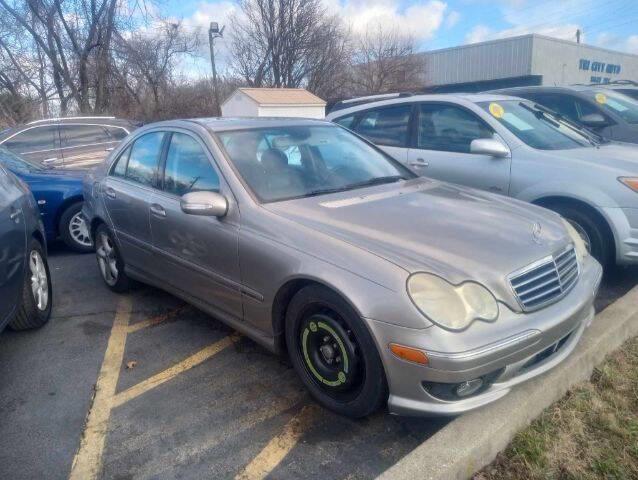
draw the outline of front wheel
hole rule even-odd
[[[290,357],[296,371],[315,399],[326,408],[349,417],[362,417],[372,414],[387,400],[387,385],[383,366],[373,339],[363,322],[350,306],[337,294],[321,286],[308,286],[299,291],[293,298],[287,310],[286,319],[286,340]]]
[[[563,206],[561,205],[551,209],[564,217],[574,228],[578,232],[590,254],[604,266],[607,266],[613,263],[613,239],[607,231],[608,230],[601,220],[585,211],[571,206]]]
[[[90,236],[88,225],[82,214],[82,202],[77,202],[68,207],[63,213],[60,218],[59,226],[60,236],[68,247],[77,252],[86,253],[93,251],[93,243]]]
[[[95,248],[98,266],[102,277],[107,286],[112,290],[119,293],[126,292],[130,287],[130,281],[124,270],[124,263],[112,234],[105,224],[100,224],[96,230],[95,237]]]
[[[38,328],[47,323],[50,317],[52,306],[52,288],[50,274],[46,257],[42,246],[37,240],[33,239],[30,244],[27,270],[25,274],[21,303],[15,316],[9,325],[14,330],[22,330]]]

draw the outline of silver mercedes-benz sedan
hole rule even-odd
[[[85,180],[85,211],[96,245],[97,261],[105,283],[114,291],[126,291],[131,278],[163,288],[212,314],[274,352],[287,351],[298,374],[317,401],[329,409],[348,416],[367,416],[386,402],[393,414],[456,414],[485,405],[505,395],[515,385],[552,368],[572,352],[593,317],[593,302],[601,277],[601,266],[589,255],[578,233],[558,215],[545,209],[480,191],[419,177],[367,141],[337,125],[321,121],[292,119],[199,119],[157,123],[146,126],[124,140],[101,167],[90,173]]]

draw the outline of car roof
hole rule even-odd
[[[365,103],[333,111],[326,117],[331,119],[348,115],[360,111],[381,106],[389,106],[402,103],[411,103],[425,101],[450,101],[455,102],[466,101],[472,103],[495,101],[505,101],[515,98],[510,95],[501,94],[489,92],[481,93],[451,93],[429,94],[420,94]]]
[[[260,128],[299,126],[332,126],[333,124],[324,120],[303,118],[281,117],[209,117],[207,118],[198,118],[160,122],[154,125],[170,124],[176,122],[194,122],[214,132]]]
[[[594,89],[605,89],[608,87],[603,84],[596,84],[594,85],[575,85],[547,86],[528,86],[510,87],[496,90],[492,90],[485,93],[493,93],[514,94],[518,92],[549,91],[574,91],[578,92],[587,91]]]

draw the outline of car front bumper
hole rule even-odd
[[[573,351],[594,316],[594,301],[602,276],[601,265],[589,258],[582,267],[579,281],[567,295],[552,305],[531,313],[517,313],[503,307],[495,325],[477,321],[464,332],[452,333],[435,326],[419,330],[402,328],[379,321],[367,319],[378,345],[386,372],[390,392],[388,403],[390,412],[395,414],[424,416],[455,415],[481,407],[503,397],[516,385],[544,373],[560,363]],[[387,347],[392,342],[421,349],[428,355],[428,366],[407,362],[393,355]],[[464,398],[440,394],[442,386],[444,390],[478,378],[485,382],[484,388]],[[480,329],[491,329],[496,332],[507,332],[502,338],[478,345],[469,339],[484,338]],[[472,347],[458,350],[459,336],[467,336],[466,344]],[[444,349],[445,343],[456,345],[451,352]],[[513,324],[521,326],[516,333],[509,327]]]
[[[619,208],[611,207],[602,209],[612,228],[614,233],[616,249],[616,259],[618,264],[625,265],[633,265],[638,264],[638,208]]]

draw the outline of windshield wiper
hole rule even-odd
[[[303,195],[303,197],[318,196],[316,195],[341,192],[364,187],[397,182],[400,180],[405,180],[405,177],[398,175],[390,176],[376,177],[363,181],[345,185],[340,187],[329,188],[312,190]]]
[[[544,111],[537,103],[533,107],[523,102],[518,103],[520,106],[534,114],[536,118],[541,119],[546,121],[558,129],[560,127],[560,123],[547,115],[549,112]]]
[[[553,124],[554,126],[559,127],[561,123],[585,137],[591,145],[596,147],[604,143],[608,143],[604,137],[583,126],[580,125],[565,117],[561,114],[542,105],[535,103],[533,108],[522,102],[519,105],[535,114],[538,118],[542,118]],[[550,116],[555,118],[556,120],[550,118]]]

